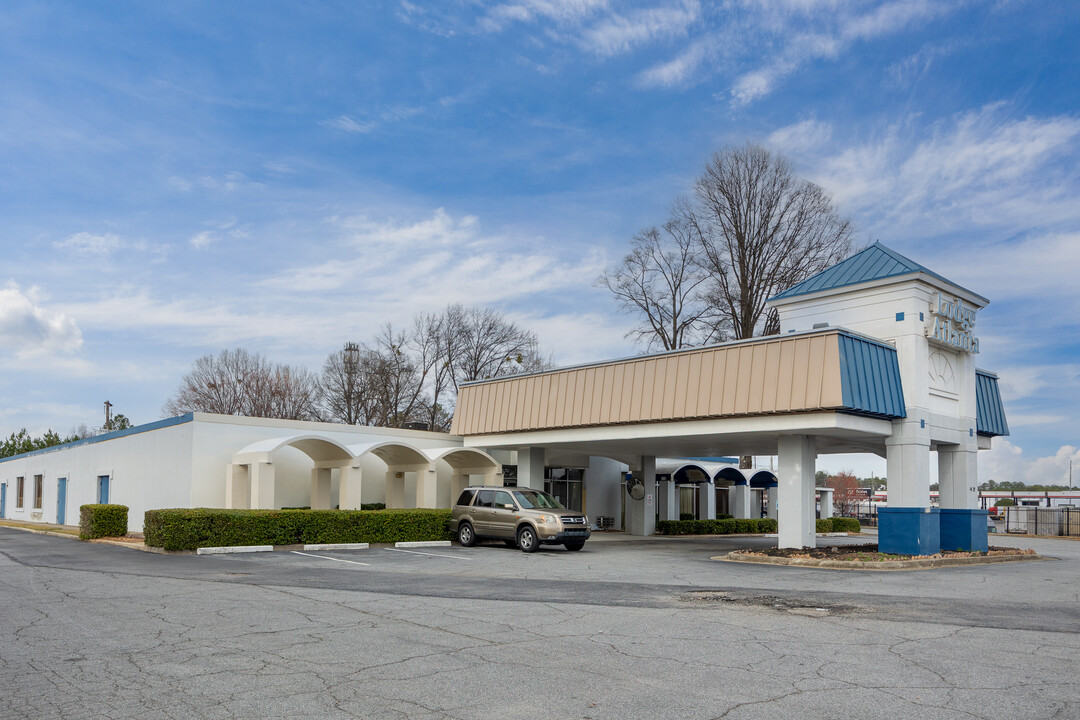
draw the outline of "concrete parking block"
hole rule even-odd
[[[227,554],[265,552],[270,552],[274,549],[272,545],[257,545],[255,546],[237,546],[211,547],[197,548],[197,555]]]
[[[451,541],[444,540],[442,541],[420,541],[398,542],[395,543],[395,547],[400,548],[442,547],[451,547]]]
[[[337,543],[335,544],[308,544],[303,546],[303,550],[307,551],[324,550],[362,550],[369,549],[369,543]]]

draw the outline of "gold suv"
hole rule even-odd
[[[480,486],[466,488],[459,497],[452,510],[451,528],[462,546],[469,547],[482,538],[501,539],[510,547],[518,547],[526,553],[535,552],[541,544],[561,544],[571,551],[581,550],[590,535],[588,519],[583,513],[566,509],[552,496],[542,491],[525,488],[503,488]]]

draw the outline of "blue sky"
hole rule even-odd
[[[789,156],[801,174],[823,185],[857,225],[859,242],[878,240],[993,300],[979,316],[980,366],[1000,372],[1013,436],[980,457],[981,478],[1061,481],[1080,444],[1080,49],[1080,13],[1072,3],[814,0],[618,3],[587,0],[448,1],[400,2],[5,3],[0,12],[0,348],[0,433],[100,423],[105,398],[137,423],[158,419],[161,405],[197,356],[237,345],[316,369],[344,340],[366,340],[380,324],[455,302],[491,304],[538,333],[560,364],[634,353],[624,335],[631,322],[593,282],[640,228],[662,221],[672,200],[688,188],[713,149],[752,139]]]

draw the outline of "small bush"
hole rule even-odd
[[[832,521],[832,532],[842,532],[857,533],[861,532],[861,526],[858,519],[854,518],[839,517],[835,517],[831,519]]]
[[[693,520],[697,517],[692,513],[680,513],[680,521],[684,521]]]
[[[724,518],[712,520],[700,520],[660,521],[657,525],[657,532],[666,535],[742,534],[749,534],[777,532],[777,521],[769,518],[755,519],[742,519]]]
[[[816,519],[816,533],[829,533],[834,531],[833,520],[831,519]]]
[[[126,535],[128,523],[128,506],[113,504],[88,504],[80,506],[79,538],[85,540],[106,537],[120,537]]]
[[[312,544],[368,542],[373,543],[388,543],[404,541],[450,540],[453,536],[449,529],[450,510],[419,509],[369,510],[237,510],[197,508],[152,510],[145,513],[144,528],[146,545],[171,550],[188,550],[213,546]]]
[[[733,515],[722,513],[720,513],[716,516],[718,520],[721,519],[733,519]]]

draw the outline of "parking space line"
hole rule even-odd
[[[290,551],[294,554],[321,559],[364,566],[370,566],[370,564],[362,562],[313,554],[297,551]]]
[[[385,550],[399,552],[445,558],[468,561],[470,558],[433,553],[429,553],[395,548],[384,548]]]

